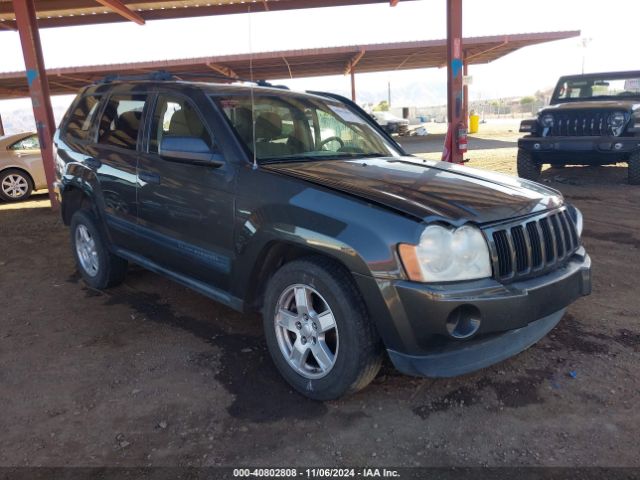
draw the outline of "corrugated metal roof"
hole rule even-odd
[[[182,73],[185,80],[201,80],[216,81],[211,74],[222,74],[247,78],[272,80],[277,79],[347,74],[352,63],[356,63],[355,71],[359,73],[415,69],[446,66],[446,39],[407,42],[358,45],[297,50],[278,51],[182,59],[47,69],[51,94],[73,93],[83,86],[112,74],[136,74],[165,70],[178,75]],[[523,47],[531,45],[580,36],[580,31],[563,31],[466,38],[462,41],[469,64],[488,63]],[[5,98],[29,96],[25,72],[0,73],[0,99]]]
[[[130,10],[145,20],[167,19],[239,13],[286,10],[307,8],[385,3],[389,4],[391,0],[158,0],[154,1],[144,0],[121,0]],[[126,21],[124,17],[95,0],[35,0],[39,28],[81,25]],[[0,30],[15,30],[15,17],[11,0],[0,0]]]

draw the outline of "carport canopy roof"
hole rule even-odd
[[[400,0],[154,0],[35,0],[35,6],[39,28],[71,26],[127,21],[142,24],[149,20],[168,19],[253,12],[286,10],[321,7],[373,4],[388,4],[394,7]],[[15,15],[13,9],[12,0],[0,0],[0,30],[16,30]]]
[[[81,87],[110,75],[136,75],[161,70],[167,71],[186,80],[220,81],[214,76],[225,75],[247,79],[251,78],[267,80],[345,74],[350,73],[351,68],[360,73],[442,67],[446,65],[446,39],[422,41],[346,46],[296,50],[265,52],[171,60],[47,69],[51,94],[73,94]],[[580,31],[563,31],[466,38],[462,40],[468,64],[488,63],[523,47],[536,44],[579,36]],[[28,96],[29,92],[25,72],[0,72],[0,99]]]

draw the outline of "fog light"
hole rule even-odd
[[[450,336],[457,339],[466,339],[472,337],[478,330],[481,324],[481,315],[479,311],[476,307],[469,305],[462,305],[453,310],[449,315],[446,325],[447,330]]]
[[[618,150],[622,149],[623,145],[620,143],[616,143],[614,146],[615,149]]]
[[[541,146],[539,143],[535,143],[534,145],[534,149],[536,150],[540,150]]]

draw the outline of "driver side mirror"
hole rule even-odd
[[[204,140],[198,137],[182,136],[165,136],[162,139],[159,149],[159,155],[168,160],[185,163],[210,166],[217,168],[224,165],[224,160],[222,155],[208,146]]]

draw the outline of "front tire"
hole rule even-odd
[[[532,155],[529,151],[519,148],[517,156],[517,171],[519,177],[535,181],[539,180],[541,172],[542,165],[534,160]]]
[[[288,383],[300,393],[314,400],[330,400],[358,391],[370,383],[380,369],[383,351],[381,342],[368,316],[362,299],[348,272],[338,264],[320,257],[294,261],[284,265],[270,280],[266,290],[263,315],[266,343],[276,367]]]
[[[70,226],[72,247],[78,270],[86,284],[95,289],[104,289],[121,283],[124,279],[128,266],[127,261],[111,253],[106,246],[106,243],[97,225],[95,218],[89,211],[79,210],[73,214]]]
[[[9,169],[0,173],[0,198],[7,202],[15,202],[25,200],[30,197],[33,190],[33,183],[29,175],[22,171],[17,169]]]
[[[628,183],[632,185],[640,185],[640,152],[634,152],[630,157],[628,161]]]

